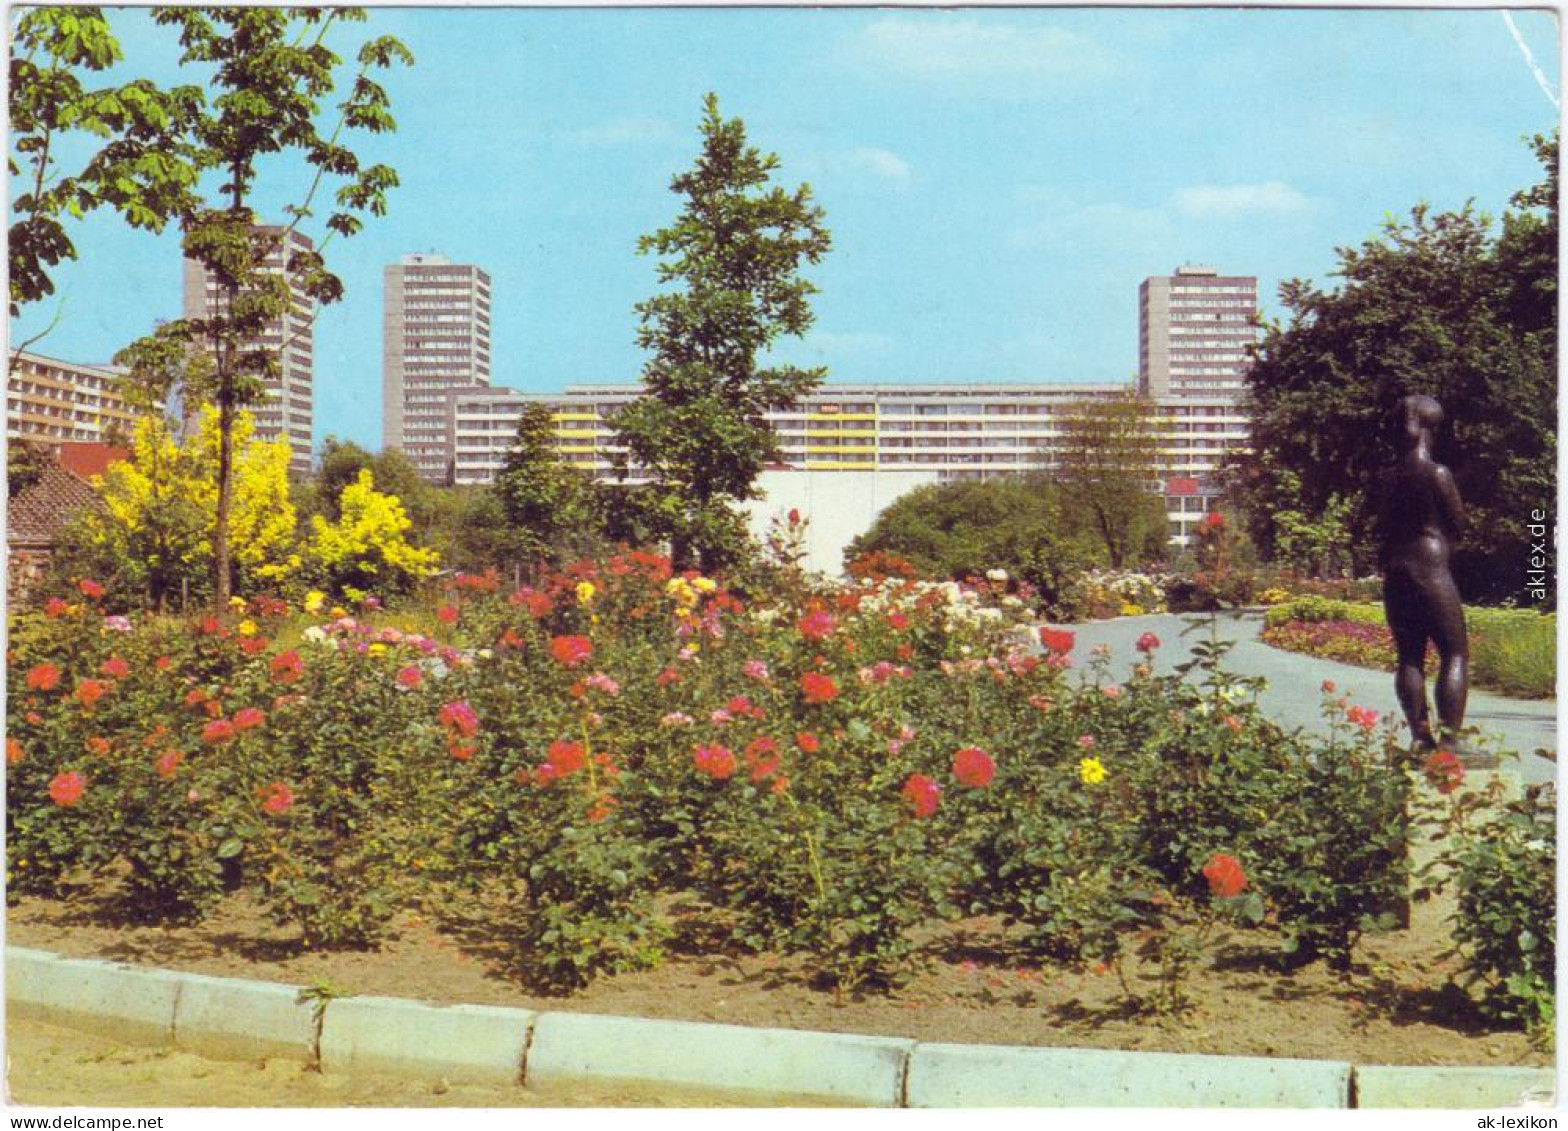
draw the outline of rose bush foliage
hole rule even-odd
[[[667,559],[631,552],[571,566],[511,593],[493,575],[456,577],[427,626],[381,612],[299,611],[266,599],[192,620],[110,617],[92,592],[14,617],[8,671],[8,891],[55,895],[82,873],[114,870],[142,913],[194,918],[242,886],[312,946],[374,945],[402,909],[429,908],[505,944],[530,983],[564,992],[602,974],[654,964],[676,943],[795,953],[826,984],[845,989],[897,981],[917,958],[920,925],[978,914],[1022,925],[1021,944],[1041,955],[1117,966],[1130,950],[1210,917],[1213,901],[1234,902],[1277,936],[1283,962],[1348,962],[1360,932],[1378,927],[1404,882],[1405,773],[1390,767],[1393,730],[1367,710],[1327,697],[1338,728],[1327,743],[1280,731],[1256,710],[1256,685],[1222,670],[1223,647],[1200,642],[1180,674],[1112,683],[1102,662],[1073,672],[1065,629],[1027,639],[959,588],[883,574],[832,587],[732,590],[719,578],[672,574]],[[1214,860],[1248,880],[1244,896],[1215,895]],[[1138,643],[1145,658],[1166,645],[1151,636]]]

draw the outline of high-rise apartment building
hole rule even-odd
[[[1213,267],[1183,266],[1171,276],[1146,278],[1140,288],[1140,341],[1139,394],[1149,397],[1240,397],[1249,360],[1247,349],[1256,339],[1257,278],[1246,276],[1220,276]]]
[[[314,304],[295,278],[288,277],[287,263],[295,253],[313,250],[313,240],[295,230],[273,225],[257,225],[253,230],[256,238],[267,242],[263,271],[288,278],[290,305],[249,345],[266,347],[276,353],[277,372],[266,380],[266,400],[250,409],[256,420],[256,438],[269,441],[285,438],[291,447],[291,471],[309,472],[313,445],[313,338]],[[225,303],[218,281],[197,261],[185,259],[183,310],[186,318],[207,318],[220,311]]]
[[[53,446],[73,442],[129,441],[136,419],[120,395],[119,380],[124,371],[115,367],[78,364],[22,350],[11,360],[7,380],[6,432],[10,440],[39,442]]]
[[[1246,447],[1249,431],[1240,404],[1250,359],[1247,349],[1256,341],[1257,279],[1252,276],[1222,276],[1211,266],[1183,266],[1170,276],[1146,278],[1139,288],[1139,393],[1156,402],[1163,437],[1162,472],[1168,521],[1177,544],[1190,544],[1197,521],[1218,502],[1219,486],[1215,475],[1226,452]]]
[[[383,360],[383,447],[402,450],[428,482],[449,482],[454,472],[454,453],[449,433],[450,395],[490,385],[491,278],[476,266],[455,264],[438,254],[404,255],[399,263],[384,268]]]

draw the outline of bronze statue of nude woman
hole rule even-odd
[[[1382,485],[1380,544],[1380,564],[1384,572],[1384,606],[1397,651],[1396,692],[1416,745],[1429,748],[1454,741],[1462,728],[1468,692],[1468,644],[1461,600],[1450,566],[1450,555],[1464,524],[1464,510],[1450,470],[1432,457],[1433,438],[1443,419],[1442,407],[1431,396],[1405,396],[1394,409],[1393,422],[1399,461],[1386,473]],[[1428,640],[1434,644],[1441,660],[1434,693],[1440,729],[1435,737],[1428,714],[1423,663]]]

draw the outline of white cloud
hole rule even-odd
[[[583,145],[608,147],[649,143],[667,140],[674,136],[676,131],[669,123],[657,119],[629,117],[612,120],[574,131],[568,136],[575,142]]]
[[[1103,49],[1091,39],[1057,26],[1026,26],[955,17],[943,14],[881,18],[866,27],[859,48],[872,62],[901,71],[927,76],[1014,78],[1098,73],[1108,69],[1109,61]]]
[[[1312,210],[1313,202],[1298,190],[1280,181],[1269,181],[1254,184],[1212,185],[1195,185],[1177,191],[1171,200],[1175,208],[1186,215],[1201,216],[1244,213],[1280,215],[1297,214]]]
[[[859,167],[886,178],[897,180],[907,180],[911,173],[910,165],[891,151],[879,148],[860,148],[853,151],[850,158]]]

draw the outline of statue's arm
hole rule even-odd
[[[1438,490],[1438,498],[1444,524],[1451,540],[1457,540],[1463,532],[1465,524],[1465,511],[1452,474],[1446,467],[1439,466],[1437,470],[1436,482]]]

